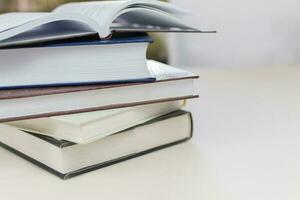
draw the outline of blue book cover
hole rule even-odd
[[[0,51],[12,50],[16,50],[20,49],[24,50],[29,49],[40,48],[38,49],[57,47],[55,48],[64,47],[82,46],[101,45],[123,44],[136,43],[149,43],[153,42],[152,38],[145,33],[137,33],[135,34],[130,34],[114,35],[109,39],[105,39],[105,40],[92,36],[87,37],[83,38],[75,38],[66,40],[62,40],[53,42],[53,41],[45,43],[37,43],[28,45],[16,46],[12,46],[0,49]],[[106,84],[119,84],[139,82],[152,82],[157,79],[151,75],[147,77],[124,79],[108,81],[107,80],[101,81],[101,79],[94,81],[80,81],[64,83],[56,82],[58,83],[36,84],[23,84],[11,86],[0,85],[0,90],[12,89],[27,88],[47,87],[60,86],[76,86],[83,85]]]
[[[53,41],[43,41],[39,42],[15,44],[11,43],[10,45],[6,46],[1,46],[0,49],[4,49],[32,48],[37,47],[41,48],[56,47],[63,46],[61,47],[72,46],[94,45],[105,45],[114,44],[135,43],[142,43],[147,42],[152,44],[153,40],[147,33],[115,33],[110,37],[112,38],[104,39],[100,39],[98,35],[93,34],[79,37],[62,39]]]

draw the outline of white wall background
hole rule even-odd
[[[284,65],[296,65],[300,63],[300,1],[294,0],[193,0],[171,0],[174,4],[190,10],[194,13],[194,16],[187,17],[187,22],[202,29],[211,30],[217,30],[218,34],[189,34],[171,35],[169,42],[171,63],[177,66],[231,66],[238,67],[261,66]]]

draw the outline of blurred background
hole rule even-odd
[[[237,67],[262,66],[287,65],[297,65],[300,61],[300,43],[297,36],[300,29],[300,14],[299,9],[300,3],[295,0],[254,0],[250,1],[232,0],[223,1],[219,0],[170,0],[174,4],[192,11],[193,15],[186,17],[187,23],[204,30],[217,30],[218,34],[156,34],[152,35],[156,41],[150,48],[147,57],[178,66],[219,67],[226,67],[230,66]],[[19,11],[50,11],[58,5],[68,2],[73,2],[77,0],[0,0],[0,12]]]
[[[300,2],[296,0],[229,0],[224,1],[220,0],[171,0],[174,4],[188,9],[196,15],[187,18],[187,22],[196,26],[202,29],[217,30],[218,34],[186,35],[182,35],[174,36],[171,46],[171,62],[177,65],[220,67],[262,67],[296,65],[300,64],[300,42],[299,38],[300,28]]]

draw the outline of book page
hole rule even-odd
[[[175,15],[182,15],[189,14],[189,12],[183,9],[176,7],[169,3],[162,2],[155,0],[125,0],[121,1],[94,1],[90,2],[72,3],[68,3],[63,5],[56,8],[53,12],[64,13],[68,12],[75,13],[79,13],[87,16],[92,18],[98,21],[102,19],[98,17],[105,17],[109,15],[115,15],[122,10],[128,8],[137,8],[135,7],[144,8],[150,8],[159,10]]]
[[[52,12],[57,13],[76,13],[82,15],[83,15],[98,23],[99,27],[98,31],[101,36],[104,37],[109,36],[110,32],[108,28],[111,23],[112,23],[113,17],[117,13],[124,3],[124,1],[106,1],[104,2],[91,2],[73,3],[69,3],[61,6],[57,8]]]
[[[23,32],[17,35],[1,41],[0,44],[0,48],[12,47],[31,46],[51,43],[53,41],[54,43],[58,42],[67,41],[67,40],[71,41],[72,38],[82,38],[80,39],[91,37],[97,37],[97,32],[91,30],[89,26],[81,23],[76,23],[76,21],[56,21],[39,26],[35,28],[30,29],[29,31]]]
[[[4,14],[0,15],[0,33],[5,31],[30,22],[33,20],[40,19],[38,18],[44,17],[49,15],[51,13],[6,13],[8,14]]]
[[[0,15],[0,47],[36,42],[48,41],[53,40],[71,38],[78,36],[88,35],[90,34],[97,33],[98,28],[98,24],[94,22],[87,17],[78,14],[58,13],[43,13],[9,13]]]
[[[199,30],[191,28],[176,17],[186,13],[183,9],[177,8],[171,4],[154,0],[132,0],[128,1],[103,1],[72,3],[65,4],[57,8],[51,13],[11,13],[0,15],[0,42],[10,39],[6,44],[12,44],[16,42],[21,44],[26,43],[52,40],[85,35],[92,33],[97,33],[102,39],[110,36],[112,31],[125,31],[129,32],[142,31],[154,31],[185,32],[199,32]],[[67,31],[63,30],[55,24],[59,21],[64,21],[65,26],[73,25],[77,26],[75,30],[67,29]],[[46,30],[36,31],[38,29],[50,26],[41,26],[55,21],[54,29],[51,31]],[[28,32],[24,35],[19,35]]]
[[[111,30],[120,31],[135,31],[133,30],[140,31],[164,31],[177,32],[181,31],[185,32],[190,31],[199,31],[186,25],[185,25],[183,21],[176,17],[172,15],[156,9],[143,7],[135,7],[133,8],[128,8],[123,10],[124,13],[119,16],[114,22],[110,28]]]
[[[176,16],[189,13],[168,3],[158,1],[154,0],[132,0],[130,1],[113,1],[95,2],[70,3],[60,6],[52,12],[59,13],[77,13],[85,16],[90,18],[95,21],[101,26],[99,29],[99,35],[103,37],[108,36],[112,30],[116,30],[118,26],[118,30],[126,28],[126,31],[133,31],[135,30],[134,26],[129,29],[128,25],[139,25],[144,24],[143,28],[139,27],[135,29],[140,29],[147,30],[147,25],[153,26],[157,26],[157,31],[161,27],[176,27],[182,29],[188,29],[188,27],[176,20]],[[118,24],[111,25],[121,14],[123,16],[118,19]],[[120,25],[120,21],[125,22]],[[128,12],[133,14],[124,14]],[[124,27],[125,23],[127,25]],[[153,27],[148,27],[150,29]]]
[[[176,78],[185,77],[194,77],[198,76],[190,72],[173,67],[170,66],[153,60],[148,60],[147,63],[148,68],[152,75],[156,77],[157,80],[163,80]]]

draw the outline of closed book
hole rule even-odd
[[[193,130],[191,114],[180,110],[151,120],[145,123],[115,134],[85,145],[81,145],[66,141],[56,139],[51,137],[20,131],[7,125],[0,124],[1,133],[0,136],[0,145],[5,148],[61,178],[66,179],[88,172],[133,158],[139,156],[171,146],[185,141],[192,137],[192,130]]]
[[[98,84],[83,86],[36,88],[31,88],[4,90],[0,90],[0,122],[4,122],[61,115],[102,110],[125,107],[172,101],[183,99],[197,98],[194,89],[194,80],[199,77],[192,73],[182,70],[154,61],[148,61],[148,68],[152,75],[156,78],[155,82],[132,83],[122,84]]]
[[[1,62],[0,75],[0,90],[11,88],[42,87],[69,85],[84,85],[98,83],[116,83],[139,82],[147,82],[156,80],[149,71],[146,64],[146,51],[151,38],[144,34],[138,34],[133,36],[119,37],[108,40],[90,40],[52,44],[22,48],[5,48],[0,49],[0,58]]]
[[[13,121],[6,124],[16,127],[22,130],[49,136],[70,141],[75,143],[84,144],[92,142],[113,134],[145,122],[160,116],[180,109],[184,106],[185,102],[183,99],[179,101],[175,101],[160,103],[149,104],[138,106],[90,112],[58,116],[48,117],[33,119]]]

